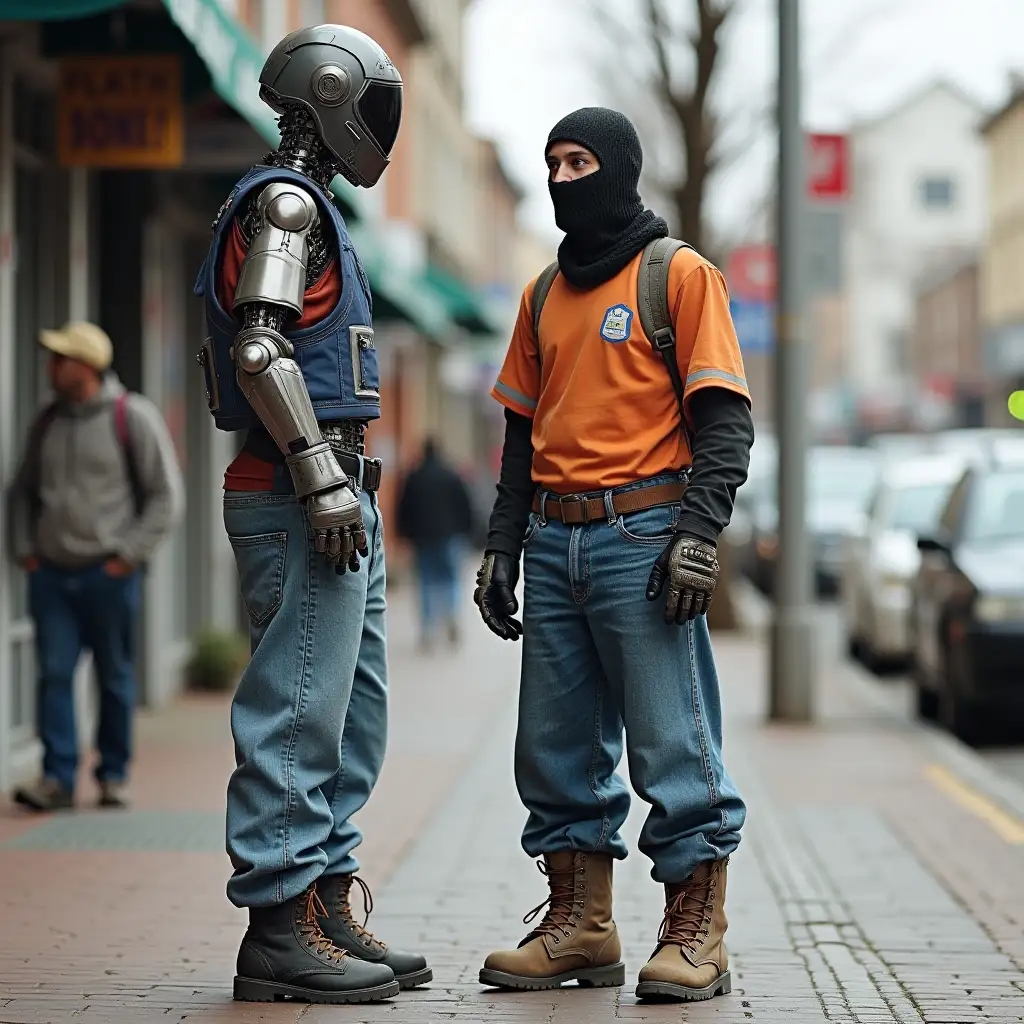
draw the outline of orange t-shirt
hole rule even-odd
[[[342,277],[337,260],[332,260],[319,280],[305,290],[302,316],[289,325],[292,330],[313,326],[332,312],[341,299]],[[230,491],[266,491],[273,488],[274,465],[243,450],[226,470],[224,489]],[[224,247],[217,283],[218,298],[223,308],[230,311],[247,248],[237,220]]]
[[[560,495],[607,489],[685,467],[692,461],[679,422],[678,404],[665,364],[644,333],[636,311],[638,270],[642,254],[638,254],[620,273],[598,287],[584,291],[573,288],[560,273],[555,279],[541,312],[539,345],[532,327],[531,300],[535,279],[525,289],[506,360],[490,394],[507,408],[533,420],[533,478],[537,486]],[[731,317],[725,279],[711,263],[692,250],[683,248],[673,257],[669,274],[669,298],[676,334],[677,359],[687,398],[703,387],[722,387],[749,397],[739,345]]]

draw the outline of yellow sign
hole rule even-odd
[[[59,152],[62,165],[107,168],[166,168],[180,166],[184,156],[184,138],[179,57],[171,55],[69,57],[61,62],[59,101]]]

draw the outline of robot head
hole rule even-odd
[[[399,130],[402,110],[402,78],[384,51],[373,39],[358,30],[342,25],[319,25],[298,30],[284,37],[269,55],[260,76],[260,97],[279,113],[301,106],[312,115],[323,145],[339,160],[344,174],[353,183],[367,188],[376,184],[386,168]]]

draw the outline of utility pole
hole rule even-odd
[[[777,225],[778,299],[775,362],[775,396],[778,468],[779,541],[771,638],[770,683],[770,718],[804,723],[813,719],[814,661],[814,623],[811,602],[811,561],[805,519],[807,429],[806,424],[806,397],[808,383],[802,248],[805,198],[804,143],[800,106],[801,98],[799,0],[778,0],[778,86],[777,109],[779,143]]]

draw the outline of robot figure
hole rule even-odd
[[[379,382],[368,283],[328,187],[339,172],[356,186],[371,187],[383,175],[398,132],[402,108],[402,78],[380,46],[360,31],[323,24],[285,36],[270,55],[260,76],[261,98],[279,114],[281,145],[238,181],[214,221],[212,243],[195,289],[205,300],[208,336],[200,354],[211,412],[219,429],[248,432],[241,451],[225,475],[224,516],[250,621],[253,654],[232,703],[232,724],[237,766],[228,787],[227,843],[234,870],[227,892],[233,904],[249,909],[249,926],[239,952],[234,997],[259,1002],[290,996],[321,1002],[361,1002],[388,998],[433,977],[423,957],[393,951],[355,920],[349,899],[353,883],[361,885],[368,910],[372,904],[352,852],[363,838],[350,819],[368,799],[383,762],[387,728],[383,549],[377,500],[381,463],[365,456],[364,431],[380,412]]]

